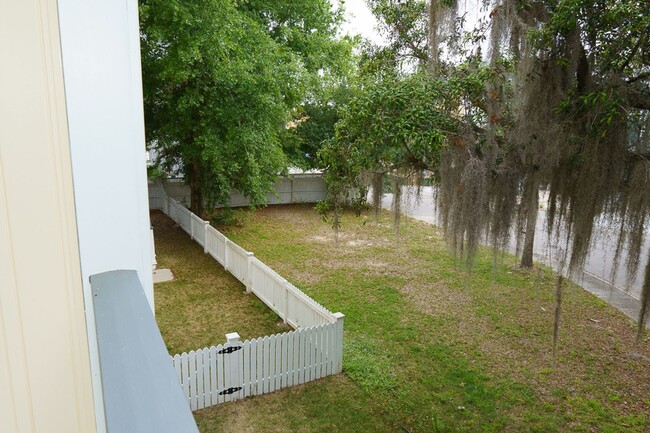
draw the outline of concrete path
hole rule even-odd
[[[153,271],[153,282],[155,283],[159,283],[163,282],[172,281],[174,278],[173,274],[170,269],[157,269]]]
[[[642,250],[640,270],[635,278],[628,282],[624,271],[617,272],[613,281],[610,281],[612,273],[612,261],[616,245],[616,236],[604,228],[596,228],[597,238],[585,265],[581,278],[576,283],[621,311],[635,321],[639,318],[643,271],[647,258],[649,242],[647,238]],[[433,224],[437,224],[437,220],[432,187],[422,187],[420,199],[416,201],[415,187],[404,187],[402,207],[403,212],[410,217]],[[549,245],[545,227],[546,213],[544,196],[539,200],[542,205],[538,217],[534,250],[535,260],[552,268],[557,271],[559,267],[556,261],[560,253]],[[382,200],[382,208],[391,209],[393,194],[386,194]],[[515,241],[511,240],[509,249],[511,253],[515,251]],[[650,330],[650,319],[645,324]],[[625,264],[625,255],[619,263]]]

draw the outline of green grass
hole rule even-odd
[[[571,283],[566,287],[559,349],[555,359],[552,354],[552,329],[554,301],[554,276],[547,270],[520,270],[508,255],[493,267],[491,253],[483,252],[471,273],[457,266],[434,227],[407,219],[397,239],[387,217],[378,223],[367,217],[346,216],[338,246],[329,227],[307,206],[278,207],[257,210],[253,217],[244,215],[241,226],[222,228],[229,236],[332,311],[345,313],[344,376],[232,404],[207,409],[195,414],[202,432],[241,431],[292,431],[529,432],[601,431],[606,432],[650,432],[650,363],[628,357],[634,338],[634,327],[623,315]],[[249,418],[252,428],[240,430],[227,428]],[[650,356],[650,343],[647,338],[636,351]],[[348,411],[336,409],[340,401]]]
[[[238,332],[243,339],[283,332],[288,328],[281,326],[281,320],[253,295],[245,295],[243,285],[227,272],[209,256],[205,255],[202,248],[188,237],[184,231],[161,213],[152,213],[158,268],[170,268],[175,276],[174,281],[156,284],[154,299],[156,311],[156,318],[168,350],[171,355],[225,343],[225,333]]]

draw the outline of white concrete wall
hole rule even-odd
[[[56,0],[0,0],[0,144],[0,433],[64,432],[69,433],[95,433],[96,427],[78,243],[73,188]]]
[[[103,427],[103,409],[94,318],[89,279],[92,274],[121,269],[136,270],[153,310],[153,292],[146,170],[137,1],[58,0],[58,9],[60,18],[62,57],[65,83],[79,243],[88,326],[91,363],[99,432]]]
[[[267,196],[267,204],[315,203],[326,199],[327,185],[323,179],[321,174],[290,174],[289,177],[281,178],[274,184],[273,189]],[[169,196],[189,207],[191,203],[189,186],[184,183],[180,179],[165,182],[165,190]],[[149,183],[149,205],[151,209],[160,209],[161,203],[159,190],[161,183]],[[248,198],[237,192],[233,192],[230,196],[230,207],[237,207],[248,206],[250,202]]]

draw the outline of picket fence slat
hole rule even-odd
[[[194,351],[190,351],[188,358],[189,374],[189,380],[190,402],[190,406],[192,410],[197,410],[198,406],[198,395],[196,387],[196,355]]]
[[[202,407],[207,407],[211,406],[211,395],[210,372],[210,365],[209,348],[205,348],[203,351],[203,379],[204,401],[204,406]]]
[[[275,374],[274,379],[275,381],[274,386],[276,390],[281,389],[282,365],[282,334],[278,334],[276,337],[275,362]],[[270,354],[273,356],[273,353]]]
[[[316,380],[322,378],[321,369],[321,365],[322,361],[320,348],[322,343],[322,326],[317,326],[315,329],[315,343],[313,348],[314,356],[312,375]]]
[[[275,373],[276,361],[275,357],[276,349],[276,337],[277,336],[273,335],[269,337],[269,373],[268,377],[269,385],[269,392],[272,392],[276,390],[275,383]]]
[[[294,333],[293,338],[293,344],[294,342],[293,349],[293,381],[292,385],[295,385],[299,384],[299,373],[300,365],[299,361],[300,357],[299,358],[300,346],[300,331]]]
[[[215,406],[218,402],[217,395],[218,391],[217,384],[216,351],[216,347],[212,346],[209,350],[209,355],[210,377],[211,385],[210,389],[211,397],[211,406]]]
[[[285,338],[287,342],[286,358],[285,381],[286,381],[285,386],[292,386],[293,384],[293,337],[292,333],[288,333]]]
[[[299,340],[300,345],[299,346],[299,372],[298,383],[303,384],[305,379],[304,375],[304,371],[306,351],[305,348],[306,344],[306,330],[302,328],[299,332],[300,337]]]
[[[181,356],[181,362],[182,382],[182,386],[183,392],[186,398],[191,399],[191,395],[189,389],[189,382],[190,384],[189,377],[189,357],[187,353],[183,353]]]
[[[203,363],[202,350],[198,349],[196,352],[196,385],[197,405],[197,409],[201,409],[204,408],[204,403],[203,380]]]
[[[243,390],[243,352],[244,351],[240,350],[234,353],[234,360],[233,365],[234,363],[233,375],[234,373],[234,387],[238,389],[234,394],[234,400],[242,399],[244,395]],[[241,347],[241,343],[238,343],[237,346]]]
[[[216,347],[217,379],[217,393],[218,403],[225,403],[225,397],[222,393],[225,384],[224,377],[223,354],[218,353],[223,350],[223,346],[220,345]]]
[[[181,382],[183,378],[181,372],[181,356],[177,354],[172,358],[173,365],[175,370],[178,377]]]
[[[310,328],[308,331],[308,344],[307,346],[308,354],[306,362],[306,372],[305,377],[306,375],[305,381],[307,382],[315,379],[314,375],[315,371],[315,365],[314,346],[315,332],[315,328]]]
[[[243,398],[250,396],[250,353],[249,355],[250,349],[250,344],[249,340],[245,340],[243,347]]]
[[[257,366],[258,362],[257,359],[258,343],[258,339],[252,339],[251,342],[250,365],[250,378],[251,382],[250,387],[250,392],[251,396],[259,395],[258,386],[258,379],[257,374],[258,370]]]
[[[257,395],[262,395],[264,392],[263,386],[264,382],[263,377],[263,361],[264,341],[261,337],[257,339],[257,352],[256,375],[256,383]]]
[[[233,387],[233,366],[231,362],[227,362],[231,355],[226,355],[224,354],[222,358],[224,365],[224,387],[222,392],[226,392]],[[232,401],[232,394],[226,393],[228,394],[224,394],[224,401],[228,402]],[[224,349],[227,349],[232,346],[229,344],[224,345]]]
[[[263,340],[264,344],[263,345],[263,376],[262,380],[263,386],[263,393],[269,393],[269,362],[270,340],[270,336],[265,336]]]

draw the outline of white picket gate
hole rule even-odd
[[[342,321],[239,342],[239,334],[227,334],[227,343],[173,356],[172,363],[179,378],[184,395],[188,398],[191,410],[195,410],[251,396],[260,395],[325,377],[341,371],[340,347],[337,343],[342,337]]]
[[[238,333],[227,334],[227,343],[173,356],[172,362],[192,411],[250,396],[263,394],[342,372],[343,314],[331,312],[308,296],[246,250],[238,245],[176,201],[168,196],[161,184],[159,201],[161,210],[171,218],[217,261],[246,287],[246,291],[254,294],[295,330],[290,332],[240,342]]]

